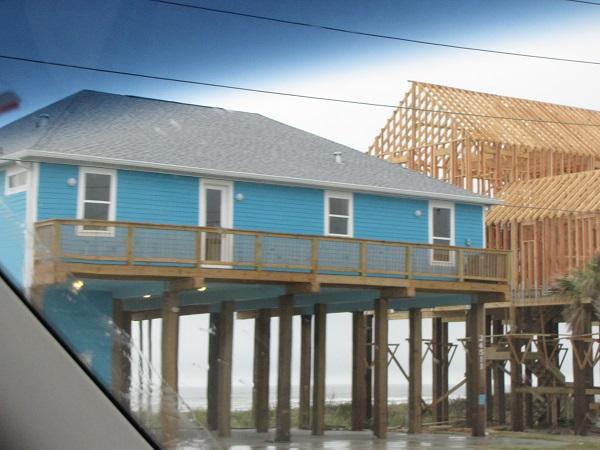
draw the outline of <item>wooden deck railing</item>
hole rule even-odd
[[[510,271],[509,252],[496,250],[334,237],[158,224],[80,220],[51,220],[36,223],[35,260],[60,263],[116,264],[130,266],[167,266],[209,268],[229,268],[262,271],[285,271],[363,276],[398,277],[412,279],[474,280],[508,283]]]

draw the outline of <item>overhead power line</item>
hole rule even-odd
[[[485,48],[465,46],[456,44],[422,40],[412,38],[368,32],[326,25],[293,20],[284,19],[273,17],[215,8],[167,0],[148,0],[151,2],[166,5],[199,10],[207,12],[236,16],[297,26],[324,30],[373,38],[383,39],[431,46],[448,48],[483,53],[529,58],[559,62],[574,63],[593,65],[600,65],[600,61],[568,58],[542,55],[511,51],[507,51]]]
[[[600,6],[600,3],[598,2],[583,0],[563,0],[565,1],[574,3],[587,4],[587,5]]]
[[[202,86],[257,93],[305,99],[383,108],[400,109],[423,112],[449,114],[459,116],[537,123],[571,126],[600,127],[600,124],[577,122],[567,122],[519,117],[501,116],[446,110],[440,110],[414,107],[349,99],[328,97],[287,92],[231,85],[148,74],[137,72],[125,71],[45,60],[0,54],[0,59],[65,68],[133,77]]]

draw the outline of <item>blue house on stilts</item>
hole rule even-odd
[[[217,364],[231,358],[234,312],[256,316],[256,333],[267,340],[270,316],[279,316],[279,389],[276,438],[289,440],[291,317],[297,314],[315,320],[313,432],[322,434],[325,372],[324,348],[326,313],[353,312],[355,339],[364,339],[365,311],[375,313],[374,381],[374,434],[385,437],[387,402],[387,311],[411,310],[411,320],[420,320],[419,309],[445,305],[471,305],[469,312],[475,335],[483,334],[483,302],[504,300],[508,287],[508,253],[484,248],[484,217],[487,206],[499,203],[257,114],[85,90],[72,95],[1,128],[0,199],[0,263],[3,270],[28,293],[46,317],[87,362],[99,379],[126,401],[130,386],[130,371],[113,332],[113,323],[130,330],[132,321],[162,317],[163,379],[177,390],[178,318],[187,314],[209,314],[217,329],[209,361],[209,426],[224,436],[230,434],[231,364]],[[260,417],[268,413],[268,372],[255,380],[255,410]],[[354,344],[356,394],[365,389],[361,346]],[[474,393],[485,393],[485,384],[475,375],[469,382]],[[356,415],[365,409],[366,396],[355,394]],[[268,347],[255,357],[255,364],[268,366]],[[411,336],[411,350],[420,352],[420,335]],[[416,393],[421,380],[414,378],[410,391]],[[477,352],[477,340],[471,339],[470,350]]]

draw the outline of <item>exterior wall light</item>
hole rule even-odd
[[[72,285],[73,290],[77,292],[82,288],[84,287],[84,283],[83,281],[78,279],[78,280],[73,281],[71,287]]]
[[[151,298],[151,294],[147,293],[149,294],[144,294],[143,297],[145,299],[149,299]]]
[[[207,288],[206,286],[203,286],[196,289],[199,292],[204,292],[208,289]]]
[[[67,185],[72,187],[76,185],[77,184],[77,180],[74,178],[72,177],[67,179]]]
[[[422,211],[420,210],[416,210],[414,214],[415,214],[416,217],[421,217],[422,215]]]
[[[235,199],[238,201],[242,201],[244,198],[244,194],[242,193],[239,193],[235,194]]]

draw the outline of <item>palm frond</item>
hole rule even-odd
[[[557,280],[557,284],[560,295],[570,300],[570,302],[565,308],[563,312],[563,316],[573,334],[581,334],[586,329],[587,325],[591,319],[591,315],[586,308],[583,300],[589,300],[592,304],[595,315],[600,319],[600,252],[593,257],[591,261],[581,268],[570,275]]]

